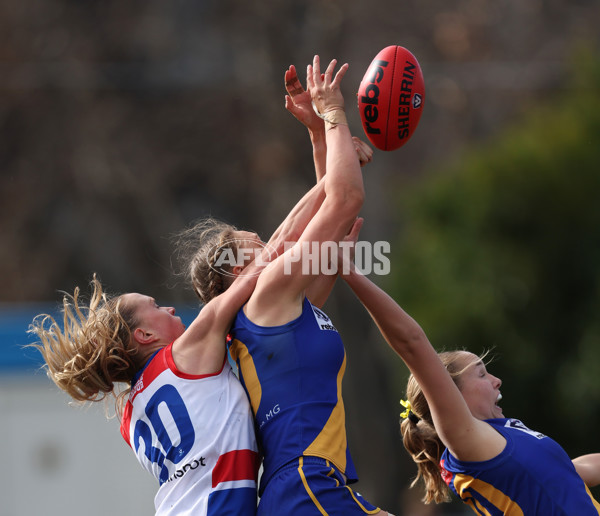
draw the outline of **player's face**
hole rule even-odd
[[[485,365],[479,357],[471,353],[466,352],[459,358],[458,367],[462,372],[458,380],[457,384],[473,416],[481,420],[495,418],[504,418],[502,410],[498,405],[498,403],[502,397],[500,393],[501,380],[488,372]]]
[[[158,338],[170,342],[176,339],[182,335],[185,329],[180,317],[175,315],[175,309],[172,307],[162,307],[158,305],[152,297],[136,293],[130,293],[122,296],[123,302],[129,307],[133,308],[138,325],[138,327],[147,332],[150,332]]]

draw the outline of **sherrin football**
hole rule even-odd
[[[405,144],[412,136],[419,122],[423,109],[425,97],[423,73],[414,55],[404,47],[393,45],[380,50],[369,66],[360,84],[357,95],[360,118],[367,138],[378,150],[389,151],[396,150]]]

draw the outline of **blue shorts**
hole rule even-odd
[[[380,509],[372,505],[347,486],[343,476],[329,461],[316,457],[305,457],[296,459],[280,469],[268,482],[260,499],[258,507],[257,516],[269,516],[277,514],[288,514],[296,516],[360,516],[377,513]]]

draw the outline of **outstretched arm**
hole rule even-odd
[[[488,424],[473,417],[462,395],[439,358],[420,325],[397,304],[390,296],[364,276],[351,267],[349,274],[342,276],[368,311],[386,341],[400,356],[412,373],[422,389],[430,408],[435,428],[443,443],[449,448],[453,455],[462,460],[475,461],[490,459],[501,452],[505,444],[505,439]]]
[[[297,241],[309,222],[319,209],[325,197],[324,184],[322,180],[326,172],[327,146],[325,132],[325,122],[314,110],[310,93],[304,89],[299,79],[295,66],[291,65],[284,75],[286,92],[285,107],[290,113],[307,128],[312,144],[317,184],[299,201],[286,218],[273,234],[269,241],[270,245],[276,246],[284,242],[289,244]],[[306,296],[317,306],[322,306],[328,297],[335,282],[337,275],[323,275],[308,287]],[[373,151],[371,147],[356,137],[352,137],[357,157],[361,167],[372,161]]]
[[[276,246],[282,243],[297,241],[308,223],[319,209],[325,197],[323,178],[326,170],[326,149],[325,126],[324,121],[316,113],[313,108],[310,93],[303,88],[293,64],[285,72],[284,77],[287,94],[285,98],[285,108],[308,129],[313,149],[313,154],[317,184],[298,202],[286,218],[273,234],[269,241],[270,245]]]
[[[327,118],[325,131],[327,146],[326,167],[327,173],[322,180],[325,191],[325,199],[294,246],[276,259],[261,276],[255,291],[245,308],[247,314],[256,324],[269,325],[283,324],[295,316],[301,308],[306,289],[318,278],[321,270],[320,253],[311,250],[325,242],[339,242],[347,234],[360,210],[364,197],[362,174],[353,141],[344,115],[344,99],[340,89],[340,83],[347,69],[347,65],[343,65],[334,76],[333,72],[337,62],[333,60],[321,75],[319,57],[315,56],[313,63],[307,69],[307,83],[311,98],[319,112]],[[305,267],[309,258],[314,266]],[[275,295],[279,303],[272,303]]]
[[[324,120],[316,112],[313,106],[310,93],[304,89],[298,77],[295,66],[291,65],[285,73],[285,86],[288,93],[285,98],[285,106],[288,111],[307,128],[312,144],[317,183],[325,176],[326,170],[327,147]],[[322,275],[307,287],[306,294],[311,303],[321,308],[328,298],[337,279],[337,275]],[[361,168],[372,160],[373,150],[365,143],[356,137],[352,138]]]
[[[285,85],[287,93],[285,97],[285,107],[290,113],[308,129],[309,134],[312,145],[316,176],[317,182],[324,177],[326,170],[326,155],[327,147],[325,135],[325,125],[324,120],[317,115],[312,106],[312,100],[309,92],[304,89],[299,79],[294,65],[291,65],[285,73]]]
[[[325,199],[294,245],[270,264],[260,278],[253,294],[245,308],[247,316],[255,323],[267,326],[282,324],[297,316],[302,307],[302,301],[309,286],[318,279],[323,268],[321,262],[321,245],[325,242],[339,242],[346,236],[362,206],[364,195],[362,174],[344,112],[344,98],[340,90],[340,83],[349,66],[345,63],[334,76],[336,60],[331,61],[325,72],[321,74],[319,57],[315,56],[312,66],[308,65],[307,74],[308,91],[319,113],[326,117],[325,134],[327,142],[326,175],[322,180],[325,190]]]

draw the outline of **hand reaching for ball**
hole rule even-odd
[[[333,59],[323,74],[321,74],[319,56],[315,55],[312,65],[308,65],[307,70],[307,88],[315,107],[322,116],[329,112],[344,109],[344,99],[340,89],[340,83],[348,68],[348,63],[341,66],[334,77],[333,72],[337,63],[337,59]]]
[[[304,89],[299,79],[294,65],[290,65],[289,69],[285,73],[285,87],[288,94],[285,97],[285,107],[292,115],[312,132],[324,131],[324,120],[319,117],[313,108],[311,94]]]

